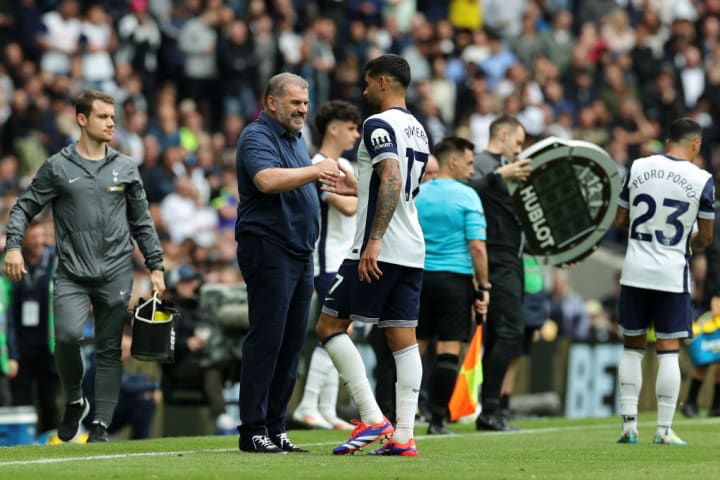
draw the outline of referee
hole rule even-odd
[[[440,165],[437,177],[423,184],[416,200],[418,214],[426,245],[426,252],[417,335],[422,353],[430,339],[438,337],[436,362],[429,371],[431,414],[428,434],[452,434],[444,425],[448,405],[456,380],[462,343],[468,341],[472,332],[472,310],[474,303],[478,314],[484,316],[489,300],[488,264],[485,244],[486,234],[486,222],[480,198],[474,189],[466,185],[473,173],[473,143],[458,137],[447,137],[437,144],[433,153]]]

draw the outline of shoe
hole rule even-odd
[[[504,431],[511,431],[518,430],[518,428],[510,424],[505,417],[499,414],[489,414],[481,413],[476,420],[476,429],[479,430]]]
[[[108,442],[109,440],[107,432],[107,427],[99,422],[93,422],[88,436],[87,443],[93,443]]]
[[[335,430],[339,430],[350,431],[355,428],[352,424],[336,416],[332,417],[323,415],[323,419]]]
[[[239,450],[254,453],[277,453],[284,454],[288,452],[279,447],[266,435],[255,435],[251,437],[244,439],[240,436],[239,443]]]
[[[516,415],[515,411],[514,411],[509,408],[504,408],[500,410],[500,415],[506,419],[507,420],[515,419]]]
[[[667,435],[661,435],[657,432],[653,440],[653,444],[661,444],[672,445],[683,446],[687,445],[687,442],[682,440],[681,438],[676,435],[674,431],[670,430]]]
[[[348,441],[340,445],[333,450],[333,454],[338,455],[353,453],[382,438],[389,438],[394,432],[394,428],[387,418],[383,417],[383,421],[371,425],[367,425],[357,419],[350,422],[356,425]]]
[[[297,446],[288,438],[287,433],[281,433],[273,436],[272,439],[274,444],[285,452],[306,453],[310,451],[301,448]]]
[[[87,398],[83,398],[82,403],[67,403],[65,411],[58,428],[58,436],[62,441],[67,442],[76,438],[79,432],[81,422],[88,414],[90,410],[90,406]]]
[[[684,416],[688,418],[694,418],[698,417],[699,413],[698,406],[694,403],[685,402],[681,407],[681,411]]]
[[[411,438],[408,442],[404,444],[396,443],[392,440],[387,441],[382,447],[376,450],[369,452],[368,455],[395,456],[417,457],[418,453],[414,439]]]
[[[447,428],[441,424],[434,424],[430,423],[428,427],[427,434],[430,435],[455,435],[455,433]]]
[[[323,418],[323,416],[316,410],[298,408],[294,411],[292,416],[295,421],[310,428],[328,429],[329,430],[333,429],[333,425]]]
[[[638,432],[633,429],[627,431],[622,433],[621,437],[618,439],[616,443],[625,444],[638,444]]]

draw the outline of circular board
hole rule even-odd
[[[508,182],[508,186],[515,209],[520,219],[526,238],[526,251],[534,256],[539,263],[545,265],[562,265],[578,261],[593,252],[614,220],[621,183],[621,179],[616,164],[605,150],[589,142],[548,137],[521,152],[517,159],[531,158],[532,172],[524,182]]]

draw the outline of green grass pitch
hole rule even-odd
[[[0,447],[0,480],[89,479],[340,479],[440,479],[525,479],[529,480],[548,479],[719,479],[720,473],[720,419],[700,418],[692,420],[676,419],[673,429],[689,443],[686,447],[651,445],[654,434],[654,413],[640,415],[640,442],[636,445],[619,445],[614,442],[619,435],[620,420],[616,418],[578,420],[556,419],[528,419],[515,422],[523,430],[509,433],[475,432],[473,424],[454,424],[449,427],[458,433],[454,436],[426,436],[424,426],[416,426],[416,440],[420,454],[418,458],[368,457],[361,452],[351,456],[332,456],[331,449],[348,437],[346,432],[298,430],[289,432],[294,442],[310,450],[307,454],[261,455],[244,453],[237,450],[237,436],[164,438],[140,441],[113,441],[108,444]]]

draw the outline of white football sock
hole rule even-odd
[[[639,350],[624,348],[618,370],[618,374],[620,394],[620,412],[623,417],[623,431],[626,432],[632,429],[637,430],[638,401],[642,383],[642,359],[644,354],[644,350]]]
[[[375,399],[367,376],[362,358],[349,336],[345,332],[334,336],[325,342],[324,347],[332,359],[337,370],[359,410],[361,419],[365,424],[370,425],[381,422],[384,418],[382,412]]]
[[[339,375],[331,360],[328,355],[328,359],[330,362],[330,368],[326,374],[325,381],[321,389],[318,405],[319,412],[327,421],[331,423],[337,419],[337,401],[339,389]]]
[[[318,407],[320,393],[327,376],[330,371],[335,372],[335,369],[331,359],[323,347],[318,346],[313,350],[306,378],[302,399],[297,408],[303,410],[309,410],[316,411]]]
[[[394,442],[403,444],[413,437],[414,424],[422,378],[422,363],[417,344],[412,346],[393,352],[397,372],[396,395],[396,425],[393,437]]]
[[[677,403],[681,384],[681,376],[678,359],[678,352],[673,350],[672,351],[658,352],[658,370],[656,382],[657,414],[657,432],[663,436],[669,434]]]

